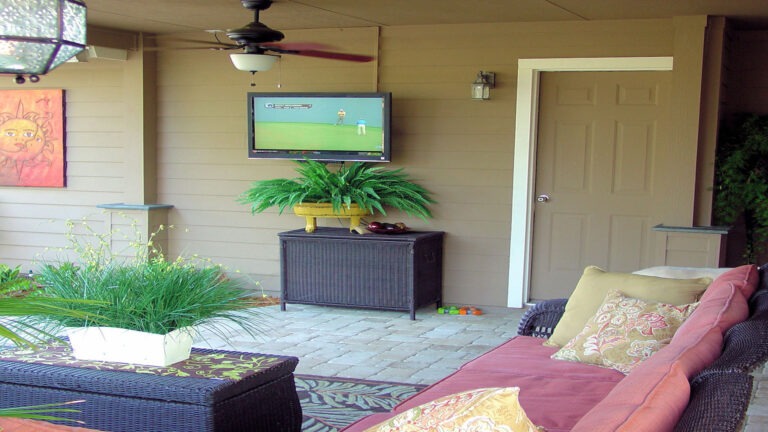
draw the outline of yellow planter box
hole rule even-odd
[[[305,203],[294,206],[293,210],[296,215],[306,218],[306,224],[305,231],[310,233],[316,231],[316,218],[350,218],[350,232],[359,225],[361,217],[370,215],[371,213],[355,204],[352,204],[350,208],[342,207],[341,212],[334,212],[331,203]]]

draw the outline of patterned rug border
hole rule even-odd
[[[304,374],[294,373],[294,376],[304,379],[324,379],[338,381],[345,381],[359,383],[384,384],[419,387],[423,389],[429,385],[424,384],[408,383],[404,382],[388,381],[376,380],[357,378],[348,377],[326,376],[308,374]]]
[[[304,374],[294,374],[297,391],[301,403],[303,415],[302,432],[336,432],[361,418],[375,413],[388,412],[402,401],[422,390],[427,386],[423,384],[415,384],[345,377],[334,377]]]

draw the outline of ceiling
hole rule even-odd
[[[719,15],[731,17],[741,29],[768,29],[768,1],[764,0],[274,0],[274,4],[261,14],[261,21],[276,30],[441,24],[529,21],[598,20],[665,18],[689,15]],[[85,0],[88,7],[88,21],[90,25],[107,28],[161,34],[237,28],[253,20],[251,12],[243,8],[239,0]]]

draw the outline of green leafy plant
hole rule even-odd
[[[12,282],[16,283],[20,285],[29,285],[29,279],[26,279],[21,276],[20,265],[13,268],[5,264],[0,264],[0,283]]]
[[[401,169],[388,170],[378,165],[360,162],[340,166],[336,171],[329,170],[326,164],[306,159],[296,170],[301,176],[293,179],[273,179],[254,182],[238,199],[239,203],[251,205],[251,213],[259,213],[271,207],[278,207],[280,214],[286,209],[302,203],[330,203],[336,212],[355,204],[372,213],[376,211],[386,215],[385,207],[394,208],[424,220],[432,216],[428,206],[435,202],[429,191],[411,180]]]
[[[0,264],[0,346],[4,338],[18,346],[25,346],[33,348],[39,343],[46,342],[56,337],[45,324],[32,324],[28,322],[31,318],[48,317],[58,315],[83,318],[86,314],[76,309],[67,308],[67,303],[71,305],[88,303],[81,300],[66,300],[45,295],[31,279],[20,274],[20,267],[12,268],[4,264]]]
[[[241,280],[228,277],[221,266],[197,257],[179,257],[170,262],[156,245],[155,238],[166,227],[162,226],[144,242],[137,233],[129,245],[132,255],[112,253],[111,248],[113,232],[101,234],[93,231],[85,220],[80,226],[84,227],[85,235],[74,235],[75,224],[69,221],[67,233],[69,245],[64,252],[76,256],[75,260],[61,260],[57,262],[45,262],[38,270],[36,278],[46,295],[66,299],[86,299],[93,302],[85,304],[68,304],[64,306],[80,311],[81,316],[63,316],[53,315],[46,317],[62,326],[73,327],[98,325],[161,334],[187,327],[203,327],[220,334],[231,326],[241,329],[253,336],[260,332],[260,316],[255,309],[250,308],[253,291],[247,288]]]
[[[60,403],[44,404],[40,405],[4,408],[0,408],[0,417],[5,417],[22,418],[49,421],[67,421],[84,424],[83,421],[50,415],[56,413],[76,413],[81,411],[70,408],[66,408],[66,406],[85,402],[85,400],[76,400]]]
[[[741,219],[744,225],[746,238],[745,260],[753,264],[764,250],[768,241],[768,116],[749,115],[740,120],[734,128],[725,128],[718,145],[716,161],[716,191],[714,199],[714,209],[716,224],[731,225]]]

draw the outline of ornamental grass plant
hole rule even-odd
[[[271,207],[278,207],[280,214],[286,209],[302,203],[330,203],[334,211],[338,212],[343,208],[349,208],[353,203],[372,213],[377,211],[386,216],[385,206],[396,209],[425,220],[432,217],[429,206],[435,202],[429,191],[411,180],[401,169],[389,170],[379,165],[361,162],[341,165],[336,171],[331,171],[326,164],[311,160],[297,161],[299,166],[296,170],[301,176],[293,179],[272,179],[253,182],[251,187],[239,196],[238,201],[243,204],[250,204],[252,213],[259,213]]]
[[[75,223],[70,221],[67,228],[68,247],[61,251],[67,258],[51,261],[44,261],[34,278],[46,295],[66,299],[84,299],[90,302],[85,304],[69,304],[65,306],[81,312],[80,316],[49,315],[47,319],[65,327],[99,326],[120,328],[157,334],[165,334],[175,330],[191,327],[205,328],[224,337],[230,329],[240,329],[254,337],[261,332],[262,321],[257,310],[250,307],[253,291],[245,286],[241,279],[235,279],[226,275],[223,267],[196,256],[189,258],[181,256],[170,261],[155,243],[156,236],[167,227],[161,226],[144,242],[137,233],[128,245],[133,254],[116,254],[111,251],[112,238],[116,233],[97,234],[84,220],[80,225],[86,234],[75,235]]]

